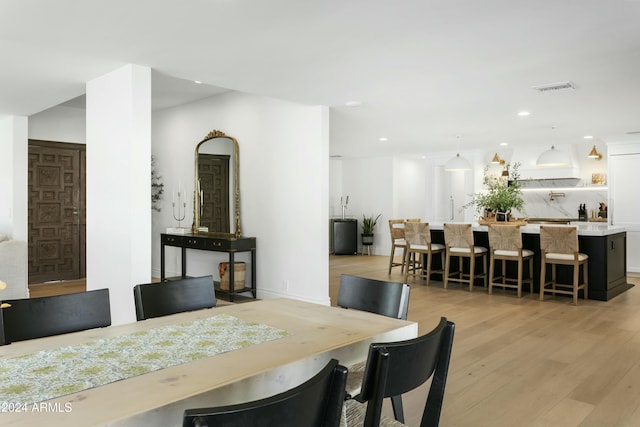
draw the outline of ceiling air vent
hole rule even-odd
[[[566,82],[562,82],[546,84],[542,85],[534,86],[533,89],[538,91],[542,93],[555,93],[571,91],[576,91],[576,86],[573,82],[567,81]]]

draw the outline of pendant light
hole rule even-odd
[[[602,155],[598,152],[595,145],[594,145],[591,151],[589,152],[588,157],[593,159],[600,160],[602,159]]]
[[[448,160],[445,164],[445,171],[468,171],[472,169],[470,162],[466,158],[462,157],[457,152],[456,156]],[[459,149],[460,142],[459,144],[460,135],[456,135],[457,145]]]
[[[556,150],[554,145],[552,145],[550,150],[544,152],[537,158],[536,165],[539,167],[566,167],[572,164],[570,155],[561,150]],[[554,130],[555,126],[551,128]],[[553,136],[552,139],[553,142]]]
[[[463,157],[460,157],[460,153],[457,153],[456,156],[447,161],[445,165],[445,171],[467,171],[472,169],[469,161]]]
[[[556,150],[554,146],[551,146],[551,149],[544,152],[539,156],[535,164],[540,167],[553,167],[570,166],[572,162],[565,152],[560,150]]]

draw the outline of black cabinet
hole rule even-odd
[[[589,254],[589,298],[599,300],[608,300],[630,288],[626,280],[626,233],[618,233],[602,237],[588,236],[579,236],[580,251]]]
[[[332,252],[337,255],[342,254],[357,254],[357,225],[358,223],[356,219],[331,219],[332,247]]]

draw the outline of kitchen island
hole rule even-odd
[[[627,281],[626,274],[626,227],[591,222],[571,222],[568,226],[577,226],[580,252],[589,255],[588,278],[588,299],[607,301],[632,287]],[[521,226],[523,238],[523,247],[534,251],[534,269],[533,273],[535,290],[539,291],[540,273],[540,224],[529,224]],[[489,248],[488,233],[488,226],[475,223],[473,227],[476,245]],[[444,244],[443,223],[430,223],[432,238],[433,242]],[[558,266],[558,281],[564,283],[571,283],[571,268],[566,266]],[[508,263],[507,270],[510,277],[515,277],[515,263]],[[500,263],[496,263],[496,276],[499,272]],[[476,271],[481,271],[481,266],[477,266]],[[529,273],[525,270],[525,276]]]

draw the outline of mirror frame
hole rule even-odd
[[[240,206],[239,173],[239,146],[236,139],[218,130],[213,130],[202,139],[197,145],[195,149],[194,168],[195,173],[194,194],[194,218],[192,230],[193,234],[199,234],[217,236],[231,238],[241,238]],[[200,205],[200,197],[196,197],[200,192],[198,164],[198,151],[200,146],[206,142],[218,138],[224,138],[230,140],[233,144],[233,161],[234,171],[233,182],[234,206],[233,221],[230,222],[236,226],[230,233],[210,231],[199,231],[201,206]]]

